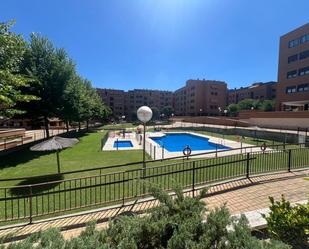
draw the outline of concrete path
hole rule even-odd
[[[209,209],[222,206],[225,202],[232,214],[237,214],[260,209],[267,208],[269,204],[268,196],[272,196],[276,199],[280,199],[283,193],[288,201],[294,202],[308,200],[309,196],[309,169],[296,172],[271,174],[262,176],[253,177],[249,179],[241,179],[220,184],[214,185],[209,189],[209,196],[204,199]],[[83,230],[86,223],[92,220],[99,220],[98,229],[108,226],[106,222],[112,217],[132,207],[128,206],[122,208],[116,207],[112,209],[98,211],[91,213],[81,213],[77,215],[47,220],[10,228],[0,228],[0,237],[13,233],[16,239],[20,239],[40,230],[45,230],[52,227],[56,227],[62,230],[65,238],[76,236]],[[142,212],[159,204],[157,200],[146,199],[135,205],[132,211]]]

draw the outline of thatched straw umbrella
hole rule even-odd
[[[72,147],[79,142],[79,140],[75,138],[64,138],[57,136],[52,137],[52,138],[35,145],[30,148],[31,151],[56,151],[57,157],[58,174],[59,172],[60,174],[60,168],[59,151],[65,148],[67,148]]]

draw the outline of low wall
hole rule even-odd
[[[6,129],[2,128],[0,130],[0,138],[5,138],[18,136],[20,137],[25,135],[25,129],[14,129],[10,128]]]
[[[221,117],[211,117],[205,116],[189,117],[183,116],[185,117],[177,117],[173,118],[173,120],[178,121],[180,121],[192,123],[209,124],[216,125],[224,125],[242,127],[247,127],[249,126],[248,122],[244,121],[239,121],[241,120],[236,119]]]
[[[250,129],[232,128],[224,129],[225,128],[213,127],[189,127],[185,128],[181,128],[181,129],[186,130],[190,130],[190,131],[194,130],[199,131],[205,131],[217,133],[227,135],[234,135],[257,138],[261,139],[270,140],[271,140],[282,143],[298,143],[299,141],[299,137],[297,134],[274,132],[270,131],[266,131],[262,129],[258,129],[254,130]]]
[[[265,112],[249,111],[244,112],[239,112],[239,119],[243,121],[248,122],[251,126],[255,126],[271,128],[279,128],[294,129],[303,128],[301,129],[309,128],[309,112]]]

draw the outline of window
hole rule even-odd
[[[305,59],[309,57],[309,50],[305,50],[307,51],[302,52],[299,54],[299,58],[300,60]]]
[[[309,67],[307,67],[299,69],[299,74],[298,72],[299,76],[308,75],[309,73]]]
[[[300,44],[301,44],[305,43],[309,41],[309,34],[307,34],[300,37],[300,38],[289,41],[288,46],[290,48],[292,48],[298,46]]]
[[[307,35],[303,35],[300,39],[300,43],[304,43],[309,41],[309,34],[305,34]]]
[[[299,43],[299,39],[295,39],[290,41],[289,42],[289,48],[291,48],[296,47]]]
[[[299,85],[297,89],[298,92],[304,92],[309,90],[309,84],[301,84],[303,85]]]
[[[292,70],[294,71],[291,71],[287,73],[287,77],[288,79],[293,78],[295,78],[297,75],[297,70]]]
[[[298,54],[294,54],[296,55],[289,56],[288,59],[288,63],[291,63],[298,60]]]
[[[288,94],[297,92],[296,91],[296,86],[290,86],[286,88],[286,93]]]

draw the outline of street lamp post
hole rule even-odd
[[[227,114],[228,110],[226,109],[224,109],[225,119],[226,131],[227,129]]]
[[[151,120],[153,114],[151,108],[150,108],[147,106],[141,106],[137,111],[137,115],[138,119],[142,122],[143,126],[143,166],[144,170],[146,168],[145,157],[145,143],[146,127],[146,123]]]

